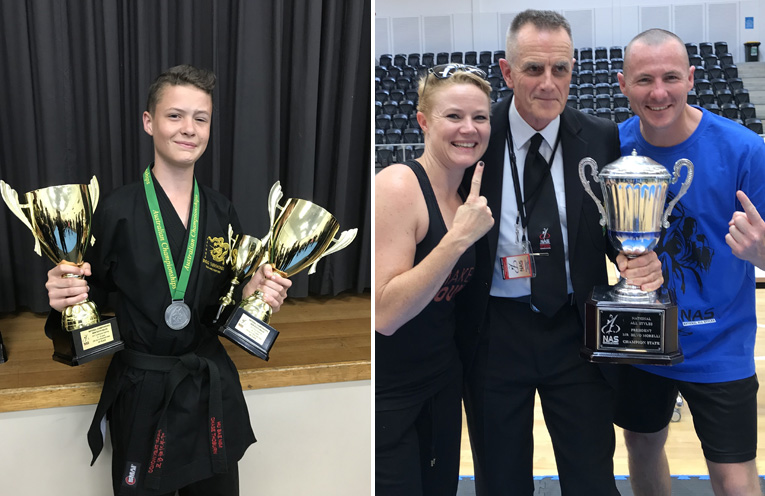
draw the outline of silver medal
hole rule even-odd
[[[180,330],[184,328],[189,324],[191,317],[191,309],[181,300],[174,300],[167,308],[165,312],[165,321],[168,326],[169,327],[174,330]]]

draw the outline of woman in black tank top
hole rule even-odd
[[[376,494],[402,496],[455,494],[457,489],[461,427],[462,370],[454,338],[455,327],[454,298],[472,276],[475,258],[473,244],[489,230],[494,222],[485,198],[480,196],[482,162],[476,168],[470,191],[460,196],[459,189],[465,170],[475,164],[485,151],[489,140],[490,88],[482,71],[469,66],[450,65],[434,67],[419,83],[418,121],[425,137],[425,149],[419,160],[389,166],[377,175],[375,181],[375,326]]]

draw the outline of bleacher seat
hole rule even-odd
[[[708,71],[710,67],[717,65],[719,65],[719,60],[717,56],[713,54],[709,54],[704,56],[703,55],[704,66]]]
[[[385,130],[375,128],[375,144],[385,144]]]
[[[493,53],[493,61],[494,63],[498,63],[500,59],[504,59],[505,57],[505,50],[495,50]]]
[[[391,116],[400,112],[398,105],[398,103],[392,100],[387,101],[383,102],[383,113]]]
[[[411,88],[405,91],[405,100],[402,101],[410,100],[415,105],[417,104],[419,97],[417,89]]]
[[[621,90],[618,82],[614,82],[610,84],[611,88],[611,93],[612,95],[616,94],[621,93]]]
[[[712,43],[708,42],[700,42],[699,45],[699,53],[703,58],[704,56],[709,55],[714,54],[714,48]]]
[[[606,108],[611,109],[611,99],[610,95],[604,94],[599,94],[595,96],[595,108]]]
[[[382,88],[389,91],[396,88],[396,79],[393,79],[395,78],[389,76],[382,79],[381,82]]]
[[[740,105],[743,103],[749,103],[750,99],[748,90],[744,88],[733,90],[734,99],[737,104]]]
[[[411,79],[412,83],[416,83],[419,75],[416,67],[412,65],[406,65],[402,67],[402,75]]]
[[[578,89],[579,95],[580,97],[584,95],[594,95],[595,92],[594,85],[590,83],[581,83],[578,85]]]
[[[505,86],[505,82],[502,77],[495,74],[490,74],[487,79],[493,90],[497,91],[501,88]]]
[[[579,68],[580,74],[584,71],[589,71],[591,72],[595,70],[595,65],[594,60],[590,59],[584,59],[579,62]]]
[[[426,52],[422,54],[422,58],[421,61],[422,65],[428,68],[431,68],[436,64],[434,63],[435,59],[434,53],[430,52]]]
[[[716,91],[716,96],[718,105],[723,105],[729,103],[735,103],[732,92],[728,88]]]
[[[436,56],[436,65],[448,64],[449,62],[449,53],[445,52],[438,52]]]
[[[599,47],[595,47],[594,54],[594,58],[597,59],[608,59],[609,57],[607,48],[603,46],[597,46]]]
[[[415,111],[416,107],[415,103],[411,100],[405,99],[398,103],[400,112],[405,114],[408,116]]]
[[[617,124],[625,121],[631,117],[631,113],[630,109],[623,107],[616,107],[613,111],[613,116],[614,120]]]
[[[382,110],[382,103],[378,101],[375,101],[374,106],[375,104],[375,116],[380,115],[383,113]]]
[[[595,109],[595,97],[590,94],[584,94],[579,96],[578,102],[579,104],[579,109]]]
[[[689,58],[690,65],[695,66],[702,66],[703,62],[703,60],[701,56],[697,54],[693,54],[695,55],[690,55]]]
[[[452,52],[450,58],[450,62],[452,63],[463,64],[463,52],[459,51],[455,52]]]
[[[416,129],[420,130],[421,129],[418,121],[416,112],[409,115],[409,128],[412,129]]]
[[[569,94],[567,98],[567,106],[576,109],[578,108],[578,99],[577,95]]]
[[[612,112],[610,108],[596,108],[596,114],[598,117],[605,118],[613,121],[613,117]]]
[[[569,86],[569,94],[570,96],[573,95],[578,97],[579,93],[578,84],[572,83]]]
[[[708,67],[707,66],[707,71],[708,79],[713,80],[711,79],[716,79],[725,78],[725,74],[721,66],[717,65],[713,65]]]
[[[391,128],[391,122],[392,118],[391,115],[386,114],[382,114],[375,117],[376,122],[376,128],[384,131]]]
[[[417,129],[408,128],[403,131],[403,141],[406,143],[420,143],[422,139],[421,130]]]
[[[728,46],[727,42],[721,41],[717,41],[719,42],[714,42],[714,52],[718,57],[722,54],[728,53]]]
[[[594,60],[594,66],[596,71],[608,71],[610,68],[610,63],[609,59],[603,58],[599,58]]]
[[[738,69],[736,65],[726,65],[728,66],[724,66],[723,71],[725,75],[726,80],[728,80],[738,78]]]
[[[613,59],[622,58],[623,58],[623,48],[620,46],[612,46],[609,51],[610,57],[609,57],[613,62]]]
[[[695,88],[697,91],[707,90],[711,90],[712,86],[710,81],[706,79],[699,79],[695,81]]]
[[[412,80],[408,77],[404,76],[399,76],[396,80],[396,87],[401,90],[402,90],[402,92],[410,88],[412,84]]]
[[[620,93],[616,93],[612,96],[614,109],[619,108],[629,108],[629,100],[624,94]]]
[[[418,53],[410,53],[407,58],[407,65],[414,67],[416,67],[420,65],[420,54]]]
[[[397,144],[401,143],[402,133],[402,129],[390,128],[385,131],[386,138],[387,144]]]
[[[393,65],[398,67],[402,67],[406,65],[407,55],[405,54],[395,54],[393,58]]]
[[[745,126],[756,133],[762,135],[763,133],[763,127],[760,119],[754,118],[744,119]]]
[[[388,76],[388,72],[386,68],[382,66],[376,64],[375,69],[375,77],[382,79]]]
[[[697,55],[698,53],[698,46],[694,43],[685,43],[686,48],[688,56]]]
[[[595,84],[602,83],[610,83],[610,76],[608,71],[606,70],[596,70],[593,74],[593,80]]]
[[[612,69],[609,71],[610,81],[612,83],[618,83],[618,73],[622,73],[624,71],[621,69]]]
[[[592,71],[590,70],[580,70],[579,73],[579,84],[592,84],[594,80],[594,76]]]
[[[392,115],[391,121],[392,129],[397,129],[402,131],[408,127],[408,114],[402,113]]]
[[[390,93],[389,100],[394,101],[397,103],[399,103],[404,100],[404,98],[405,94],[403,90],[399,89],[394,89],[389,92]]]
[[[382,89],[380,89],[375,92],[375,100],[379,102],[381,102],[386,101],[390,99],[390,94],[388,90]]]
[[[711,87],[712,85],[712,90],[716,93],[720,90],[724,89],[728,89],[728,85],[726,79],[717,78],[710,80]]]
[[[739,116],[739,112],[738,108],[735,104],[731,103],[725,103],[720,106],[721,115],[730,119],[737,119]]]
[[[400,67],[393,65],[392,65],[388,67],[388,76],[393,79],[395,80],[396,79],[401,75],[401,71]]]
[[[512,96],[513,94],[513,89],[512,89],[505,86],[498,90],[498,100],[501,100]]]
[[[489,70],[487,74],[492,74],[497,76],[502,77],[501,69],[499,64],[497,63],[493,63],[489,66]]]
[[[579,82],[579,77],[578,70],[572,70],[571,75],[571,83],[576,84],[580,83]]]
[[[476,51],[465,51],[464,56],[465,64],[475,66],[478,62],[478,56]]]
[[[610,95],[611,93],[611,88],[610,84],[606,83],[598,83],[594,85],[594,94],[597,95]]]
[[[720,114],[720,110],[719,106],[715,103],[708,103],[703,105],[703,107],[707,110],[711,112],[719,115]]]
[[[714,92],[710,89],[705,90],[696,90],[698,105],[704,107],[708,104],[716,103]]]
[[[723,53],[718,55],[719,59],[719,62],[723,69],[729,66],[734,65],[733,57],[731,53]]]
[[[478,63],[481,64],[489,65],[494,62],[493,61],[492,56],[492,52],[490,51],[481,51],[480,50]]]
[[[623,58],[619,57],[617,58],[611,58],[610,62],[611,66],[611,69],[623,69]]]
[[[703,66],[699,65],[696,65],[694,69],[694,81],[696,81],[700,79],[708,79],[706,71]]]
[[[739,124],[744,125],[746,124],[739,118],[735,119],[730,119],[733,121]]]
[[[579,57],[581,60],[585,60],[589,59],[592,60],[594,55],[593,50],[591,47],[581,47],[583,48],[579,48]]]
[[[729,88],[734,92],[734,94],[737,89],[742,89],[744,88],[742,79],[737,77],[735,78],[728,78],[727,81]]]
[[[688,93],[687,99],[687,103],[691,105],[697,105],[698,101],[697,95],[695,90],[691,89]]]
[[[740,116],[746,123],[746,119],[757,118],[755,106],[754,104],[749,102],[739,104],[739,110]]]
[[[586,114],[592,115],[596,115],[596,112],[594,108],[580,108],[580,111]]]
[[[484,73],[489,74],[490,72],[490,65],[479,63],[476,67],[484,72]]]
[[[379,77],[375,77],[374,79],[375,83],[375,91],[381,89],[381,81]]]
[[[376,163],[381,167],[386,167],[392,163],[395,157],[395,152],[394,147],[390,146],[383,147],[376,147]]]
[[[381,54],[379,60],[379,65],[386,68],[390,67],[392,64],[393,59],[391,54]]]

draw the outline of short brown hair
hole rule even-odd
[[[530,23],[539,30],[546,31],[555,31],[559,29],[564,29],[571,40],[572,38],[571,25],[564,16],[554,11],[528,9],[515,16],[508,29],[506,37],[506,59],[512,62],[511,58],[516,54],[515,48],[517,45],[517,36],[522,27]],[[572,42],[572,58],[573,56],[573,40]]]
[[[212,71],[184,64],[172,67],[158,76],[150,86],[147,101],[146,110],[153,115],[161,95],[162,90],[167,86],[190,85],[202,90],[211,96],[216,83],[216,76]]]

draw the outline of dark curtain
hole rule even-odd
[[[306,271],[294,277],[290,296],[332,295],[349,290],[360,292],[371,287],[370,157],[371,153],[370,0],[162,0],[0,0],[0,177],[19,193],[57,184],[86,183],[96,174],[103,195],[124,184],[136,181],[153,156],[152,140],[142,129],[141,118],[149,86],[154,77],[172,65],[187,63],[212,69],[217,75],[211,140],[196,169],[197,179],[231,198],[248,233],[262,238],[268,230],[267,196],[272,184],[280,179],[285,198],[306,198],[334,213],[342,229],[359,228],[357,239],[346,249],[320,261],[317,273],[309,278]],[[4,205],[0,205],[0,313],[26,309],[47,311],[46,274],[53,262],[34,255],[32,234]]]

